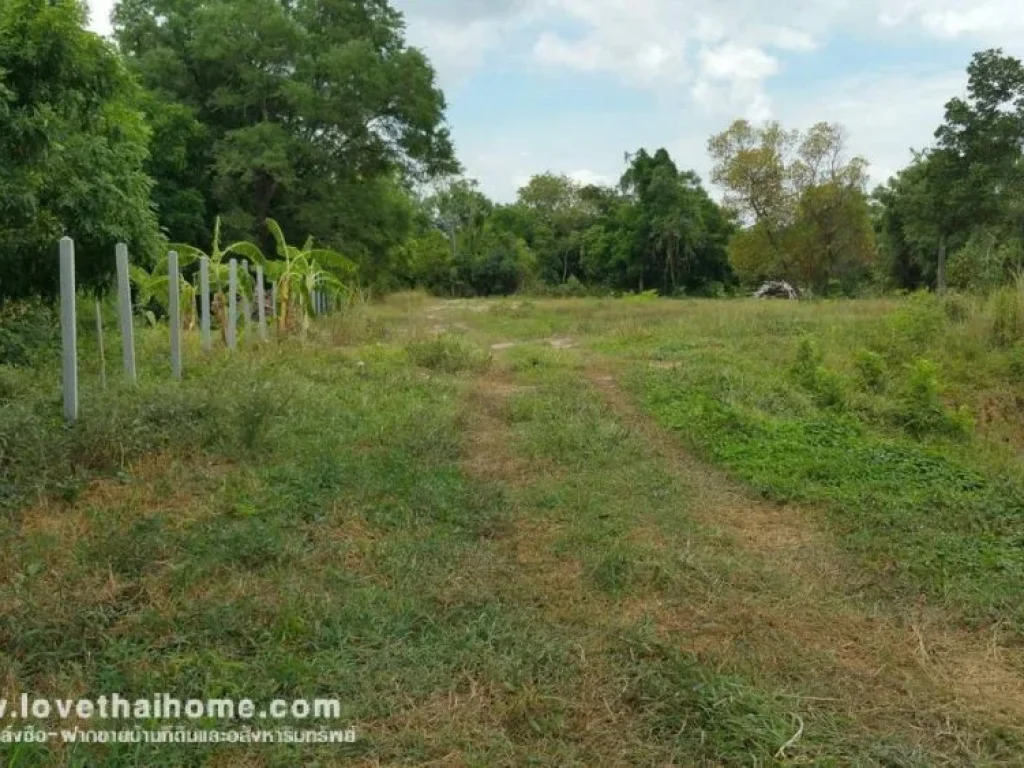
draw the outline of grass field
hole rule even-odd
[[[0,746],[8,765],[885,765],[1020,765],[1024,758],[1024,348],[1016,343],[1018,315],[965,301],[922,298],[812,303],[735,301],[571,300],[444,301],[406,294],[320,322],[310,338],[201,359],[191,338],[185,383],[166,381],[160,331],[142,333],[141,387],[98,389],[94,360],[84,364],[83,420],[72,428],[62,424],[54,368],[0,370],[0,558],[0,685],[9,700],[24,691],[55,698],[169,691],[185,697],[293,698],[337,695],[360,740],[347,746]]]

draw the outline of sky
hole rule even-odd
[[[847,131],[849,152],[868,159],[873,182],[880,183],[909,162],[912,148],[926,147],[942,119],[944,104],[966,88],[966,67],[973,52],[994,46],[1024,58],[1024,14],[1020,0],[391,0],[406,16],[408,41],[431,57],[448,102],[448,120],[466,175],[478,179],[485,193],[507,203],[533,174],[549,171],[568,174],[584,182],[615,183],[624,171],[626,152],[666,147],[680,166],[710,177],[707,139],[738,118],[779,120],[788,128],[807,128],[820,121],[843,124]],[[94,29],[107,34],[112,0],[90,0]]]

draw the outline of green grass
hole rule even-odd
[[[878,574],[881,588],[912,596],[923,592],[959,611],[974,624],[1008,623],[1018,632],[1024,630],[1024,613],[1019,596],[1024,588],[1024,484],[1015,453],[975,432],[966,414],[972,405],[970,385],[992,387],[991,373],[981,366],[958,384],[959,404],[939,397],[936,371],[955,371],[958,359],[947,357],[944,367],[904,364],[904,356],[950,354],[941,348],[956,331],[942,315],[926,332],[906,328],[922,324],[913,305],[873,321],[858,315],[856,303],[823,308],[817,318],[808,311],[798,337],[761,336],[778,321],[751,313],[742,326],[748,334],[735,339],[686,321],[630,351],[636,360],[627,379],[629,388],[658,422],[676,431],[683,440],[770,499],[820,505],[827,509],[842,543],[858,557],[866,573]],[[912,346],[887,345],[893,328],[912,337]],[[748,346],[756,338],[772,338],[759,353]],[[638,364],[645,360],[674,363],[670,369]],[[862,385],[864,360],[871,360],[868,385]],[[1008,379],[1000,385],[1012,393],[1018,385]],[[848,343],[857,326],[861,346]]]
[[[438,302],[408,295],[317,324],[308,337],[203,357],[189,336],[184,383],[168,381],[164,332],[139,328],[140,386],[130,389],[116,377],[116,337],[107,341],[109,388],[100,389],[93,351],[83,330],[82,419],[72,427],[61,422],[55,360],[0,370],[0,606],[0,685],[8,699],[22,691],[53,697],[173,693],[179,697],[341,698],[344,723],[359,728],[359,743],[343,747],[106,746],[0,748],[10,765],[166,765],[423,764],[431,761],[472,765],[924,765],[1015,764],[1024,753],[1024,736],[994,712],[962,707],[940,683],[865,643],[865,668],[848,662],[823,628],[863,615],[900,633],[907,606],[922,597],[950,620],[1022,631],[1022,485],[1007,423],[969,425],[958,410],[997,393],[1016,394],[1014,345],[984,348],[969,365],[963,358],[982,321],[914,302],[830,303],[552,301]],[[615,408],[594,380],[612,370],[645,414],[760,496],[824,509],[848,573],[839,587],[825,589],[709,524],[704,491],[631,414]],[[892,661],[897,681],[875,672]]]

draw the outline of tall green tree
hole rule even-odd
[[[159,150],[150,166],[156,180],[161,217],[174,239],[194,238],[200,222],[208,229],[218,211],[230,236],[266,233],[264,222],[272,216],[286,232],[311,233],[319,241],[348,252],[363,252],[362,260],[387,259],[387,251],[398,246],[381,235],[391,216],[406,217],[408,204],[396,192],[395,179],[427,178],[458,170],[444,117],[445,100],[425,55],[405,43],[403,17],[385,0],[122,0],[115,14],[115,39],[152,97],[149,104]],[[376,223],[366,223],[366,211],[386,211]]]
[[[875,195],[887,208],[879,220],[886,260],[893,280],[908,288],[917,276],[940,291],[946,288],[947,259],[952,254],[961,252],[980,232],[991,238],[991,248],[971,250],[978,254],[1009,245],[1019,246],[1024,239],[1024,106],[1024,64],[998,49],[977,52],[969,65],[967,94],[947,102],[944,121],[935,132],[936,145],[916,155],[913,163]]]
[[[140,92],[116,52],[101,38],[85,29],[86,7],[77,0],[5,0],[0,5],[0,259],[0,297],[55,293],[58,285],[57,240],[65,234],[75,239],[77,275],[80,284],[99,284],[108,279],[114,268],[114,245],[121,240],[128,243],[137,259],[154,260],[162,249],[150,197],[152,182],[143,169],[148,157],[149,132],[140,109]]]
[[[727,216],[707,195],[698,176],[691,171],[680,171],[666,150],[660,148],[653,156],[643,149],[634,155],[620,182],[620,188],[634,209],[624,217],[632,231],[633,253],[630,275],[638,279],[638,288],[655,288],[670,295],[682,289],[695,290],[708,283],[726,283],[732,277],[727,258],[726,246],[733,227]]]
[[[568,176],[544,173],[532,177],[518,193],[518,205],[532,221],[528,242],[537,256],[541,279],[551,284],[565,283],[571,275],[579,278],[585,244],[580,234],[583,230],[587,212],[581,197],[581,185]]]

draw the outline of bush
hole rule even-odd
[[[1020,382],[1024,381],[1024,343],[1017,343],[1009,353],[1008,365],[1010,374],[1016,381]]]
[[[60,337],[60,321],[58,309],[38,299],[13,302],[8,302],[0,306],[0,365],[21,366],[32,366],[41,356],[58,348]]]
[[[703,285],[695,294],[702,297],[711,298],[723,298],[727,296],[727,287],[724,282],[712,280]]]
[[[990,298],[989,309],[992,320],[990,335],[991,342],[997,347],[1007,347],[1016,343],[1022,336],[1021,289],[1016,286],[1007,286],[995,291]]]
[[[823,361],[823,354],[814,339],[810,337],[804,337],[799,341],[795,362],[792,369],[793,376],[800,384],[809,389],[814,389],[819,369]]]
[[[414,342],[405,347],[413,364],[432,370],[447,373],[454,373],[466,370],[484,370],[491,364],[491,355],[487,353],[458,336],[451,334],[445,334],[425,341]]]
[[[979,292],[986,292],[992,290],[1005,283],[1024,257],[1020,240],[1014,236],[1006,240],[1000,233],[984,229],[974,234],[963,248],[951,255],[948,266],[948,279],[950,285],[963,290]]]
[[[645,303],[654,301],[659,298],[659,294],[657,290],[650,290],[640,293],[630,293],[623,296],[622,301],[630,303]]]
[[[846,382],[840,374],[823,365],[824,356],[814,339],[810,337],[804,337],[798,345],[796,359],[792,368],[793,377],[805,388],[815,395],[815,400],[820,406],[830,408],[842,408],[846,402]]]
[[[948,321],[948,317],[941,300],[935,295],[922,291],[911,295],[909,299],[891,318],[889,322],[895,344],[890,345],[889,350],[894,357],[902,356],[904,347],[911,347],[915,349],[934,346],[939,339]]]
[[[820,365],[816,370],[813,390],[816,396],[816,402],[823,407],[837,409],[842,408],[846,402],[846,382],[840,374]]]
[[[973,429],[973,421],[968,410],[964,406],[954,412],[947,408],[941,400],[937,366],[929,359],[917,359],[909,368],[907,380],[899,396],[896,410],[894,414],[897,424],[914,437],[920,438],[930,434],[941,434],[963,437]]]
[[[570,275],[568,279],[563,283],[552,287],[550,291],[550,295],[557,298],[579,298],[586,297],[589,293],[588,288],[574,275]]]
[[[15,399],[27,386],[25,377],[22,372],[10,365],[0,364],[0,403]]]
[[[884,359],[878,354],[866,349],[859,349],[855,356],[855,365],[857,381],[861,390],[876,393],[882,393],[886,387],[886,372]]]
[[[967,320],[970,316],[970,306],[964,297],[956,295],[947,295],[942,298],[942,305],[947,318],[952,322],[961,323]]]

